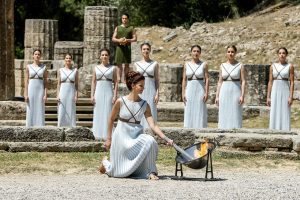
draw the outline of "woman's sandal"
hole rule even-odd
[[[157,173],[150,173],[148,177],[149,180],[159,180],[159,177],[155,174]]]
[[[101,174],[105,174],[106,172],[106,170],[103,164],[104,159],[105,160],[108,160],[108,157],[106,156],[104,156],[101,162],[99,169],[99,171]]]

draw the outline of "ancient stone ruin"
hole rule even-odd
[[[14,56],[14,0],[0,0],[0,13],[1,11],[0,20],[0,78],[1,82],[0,87],[0,100],[5,100],[12,99],[14,96],[14,62],[13,64]]]

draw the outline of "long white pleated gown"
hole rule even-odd
[[[188,62],[185,65],[187,81],[186,94],[186,99],[187,99],[184,112],[184,127],[189,128],[206,128],[207,126],[207,108],[206,104],[203,100],[204,94],[205,94],[204,71],[205,62],[196,63]]]
[[[270,120],[269,129],[285,130],[289,131],[291,128],[290,116],[291,114],[291,107],[288,106],[288,100],[290,93],[289,89],[290,85],[289,81],[288,81],[290,74],[290,64],[287,64],[283,65],[279,63],[275,63],[270,67],[272,67],[273,75],[273,83],[271,93],[271,99]]]
[[[223,81],[220,89],[219,100],[219,115],[218,128],[225,129],[242,128],[242,105],[239,104],[239,99],[241,95],[241,85],[240,80],[241,68],[242,64],[240,63],[233,65],[229,63],[222,63],[221,66],[222,75]]]
[[[137,71],[141,73],[145,78],[145,87],[143,93],[141,94],[141,98],[145,100],[146,100],[149,105],[151,110],[152,116],[155,122],[157,122],[157,107],[154,101],[157,89],[155,83],[155,70],[158,64],[156,61],[152,61],[152,59],[150,62],[140,61],[136,62],[135,64]],[[142,126],[145,128],[149,128],[148,122],[146,120],[144,116],[141,121]]]
[[[128,177],[147,178],[150,173],[157,173],[156,162],[158,150],[158,146],[155,140],[152,136],[143,133],[143,126],[137,122],[142,119],[147,105],[146,101],[142,100],[138,102],[129,101],[126,97],[122,97],[120,109],[119,118],[117,125],[114,131],[112,136],[112,140],[110,152],[110,161],[104,162],[104,165],[106,169],[106,173],[110,176],[115,177]],[[129,123],[124,121],[129,120]],[[130,109],[131,113],[127,110]],[[134,116],[133,118],[132,113]]]
[[[36,66],[31,64],[27,66],[29,73],[29,77],[28,92],[29,102],[27,103],[26,118],[26,125],[27,127],[38,126],[44,126],[45,124],[45,106],[43,98],[45,93],[44,92],[44,78],[43,80],[44,73],[46,69],[46,66],[42,64],[40,66]]]
[[[68,69],[66,68],[61,68],[60,71],[60,81],[61,81],[59,94],[60,100],[58,110],[58,126],[61,127],[63,126],[68,127],[76,127],[76,112],[75,91],[76,93],[75,84],[75,80],[76,76],[77,68]]]
[[[95,103],[93,113],[93,133],[96,139],[102,139],[106,140],[107,136],[108,123],[108,119],[112,109],[113,88],[112,85],[114,69],[115,67],[111,65],[107,66],[101,65],[96,65],[95,68],[96,77],[97,81],[96,86],[94,97],[95,97]]]

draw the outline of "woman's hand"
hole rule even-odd
[[[75,103],[77,103],[78,99],[77,95],[75,95],[74,100]]]
[[[44,95],[43,100],[45,104],[47,100],[47,95]]]
[[[167,143],[167,145],[173,146],[173,142],[174,144],[173,140],[170,139]]]
[[[208,94],[206,92],[203,97],[203,102],[206,103],[208,98]]]
[[[154,98],[154,103],[157,104],[158,104],[159,100],[159,94],[157,93]]]
[[[95,98],[93,97],[91,97],[91,102],[94,106],[95,102]]]
[[[288,100],[288,106],[290,107],[291,106],[293,102],[293,98],[289,97]]]
[[[116,104],[115,103],[117,99],[116,96],[113,96],[112,100],[112,104]]]
[[[111,139],[107,139],[105,143],[104,142],[104,147],[108,152],[111,146]]]
[[[269,98],[267,98],[267,106],[269,106],[270,108],[271,104],[271,99]]]
[[[219,98],[217,97],[216,96],[215,103],[218,107],[219,105]]]
[[[244,96],[240,96],[239,100],[239,104],[242,105],[244,102]]]
[[[182,99],[184,103],[185,106],[187,101],[185,94],[183,96],[182,94]]]
[[[27,96],[25,96],[24,99],[27,104],[29,101],[29,97]]]

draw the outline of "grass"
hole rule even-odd
[[[97,173],[97,169],[100,163],[100,159],[108,153],[50,153],[27,152],[23,153],[0,153],[0,175],[9,174],[41,174],[45,175],[58,174],[92,174]],[[234,168],[236,169],[240,168],[247,169],[249,168],[254,169],[260,168],[277,169],[285,168],[295,170],[300,170],[300,160],[289,160],[277,158],[273,159],[270,159],[263,155],[253,156],[245,156],[241,155],[235,156],[230,156],[219,153],[217,150],[214,154],[214,167],[220,169],[230,169]],[[172,148],[160,148],[157,163],[159,170],[169,171],[173,172],[175,163],[174,159],[176,155],[176,151]]]

